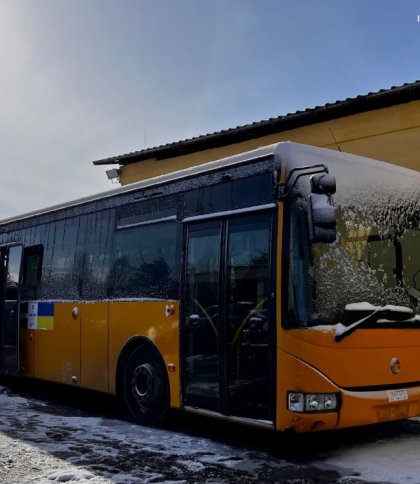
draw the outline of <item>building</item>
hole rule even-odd
[[[279,141],[293,141],[342,151],[383,160],[420,171],[420,80],[412,83],[316,107],[234,128],[160,146],[95,161],[93,165],[113,165],[118,171],[120,183],[124,185],[155,176],[229,156]]]

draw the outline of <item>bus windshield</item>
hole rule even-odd
[[[309,243],[307,217],[306,188],[302,188],[300,196],[289,201],[287,207],[288,233],[285,246],[286,289],[283,293],[287,309],[283,319],[288,327],[301,327],[352,322],[345,306],[355,308],[359,302],[361,308],[387,306],[391,305],[409,308],[419,315],[420,306],[420,174],[383,163],[370,161],[365,164],[358,160],[346,165],[341,159],[327,164],[337,179],[337,192],[334,197],[337,219],[337,238],[333,244]]]

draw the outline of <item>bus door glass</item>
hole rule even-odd
[[[0,250],[1,264],[1,282],[2,286],[1,295],[1,330],[0,357],[1,371],[6,374],[17,375],[19,367],[19,299],[21,276],[22,246],[17,245],[13,246],[3,247]]]
[[[184,370],[184,404],[220,412],[227,415],[269,420],[273,420],[273,348],[274,320],[272,316],[271,259],[272,216],[267,214],[232,218],[228,220],[191,224],[187,229],[187,248],[184,291],[183,346]]]
[[[220,331],[219,316],[221,233],[221,222],[211,222],[189,226],[188,231],[185,290],[186,295],[185,308],[184,346],[185,366],[185,395],[189,402],[204,408],[219,410],[220,406],[220,396],[219,339]]]
[[[271,215],[259,215],[257,216],[234,219],[227,222],[227,245],[225,265],[226,282],[225,291],[226,295],[224,324],[225,328],[226,388],[226,399],[227,412],[231,415],[243,416],[257,419],[272,420],[271,398],[272,392],[271,343],[274,338],[270,337],[274,331],[271,314],[271,259],[270,255],[271,237]]]

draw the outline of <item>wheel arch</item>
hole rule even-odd
[[[170,388],[170,383],[166,366],[163,356],[157,346],[148,338],[144,336],[134,336],[126,341],[120,352],[117,363],[115,381],[116,394],[119,398],[123,398],[124,372],[128,360],[133,351],[140,347],[151,347],[156,353],[161,361],[162,367],[166,370],[164,372],[167,382],[168,388]]]

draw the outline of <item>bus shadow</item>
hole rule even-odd
[[[17,395],[28,399],[30,407],[42,413],[64,416],[90,416],[115,419],[129,420],[129,416],[126,413],[125,409],[117,399],[113,395],[79,388],[66,385],[39,380],[1,376],[0,379],[0,385],[7,387],[13,393]]]
[[[343,449],[359,446],[386,440],[392,440],[407,437],[420,437],[420,422],[414,419],[377,424],[333,431],[323,431],[301,434],[268,430],[195,415],[177,412],[175,417],[164,425],[166,429],[185,433],[191,436],[206,438],[236,447],[244,448],[258,452],[265,452],[276,458],[299,462],[307,461],[322,460]]]
[[[373,443],[384,440],[391,440],[407,437],[418,437],[420,433],[420,421],[413,419],[333,431],[323,431],[306,434],[298,434],[274,431],[208,417],[190,414],[179,411],[172,411],[164,423],[160,424],[157,428],[197,438],[203,438],[249,451],[263,452],[277,458],[297,462],[321,460],[342,449]],[[93,391],[42,381],[0,377],[0,384],[8,388],[11,393],[26,398],[30,408],[41,413],[64,416],[94,417],[133,422],[128,412],[118,399],[114,396]]]

